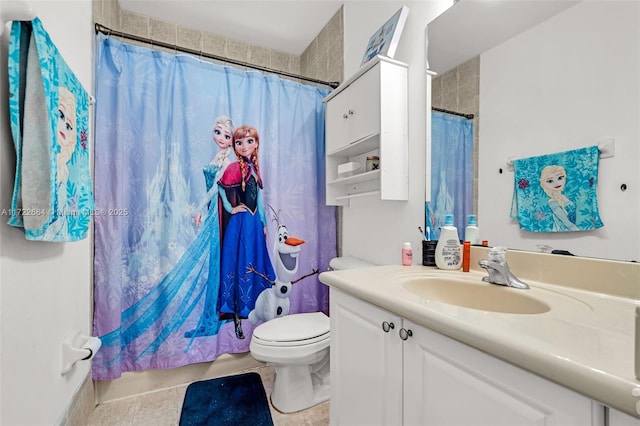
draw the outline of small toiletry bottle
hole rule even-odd
[[[464,238],[465,241],[469,241],[473,245],[480,244],[479,234],[479,230],[476,219],[476,215],[470,213],[468,224],[465,229],[465,233]]]
[[[403,242],[402,255],[402,264],[405,266],[411,266],[412,264],[412,247],[410,242],[405,242],[404,244]]]
[[[470,268],[470,260],[471,246],[471,242],[467,241],[463,241],[463,253],[462,268],[463,272],[469,272]]]
[[[366,157],[366,171],[380,170],[379,169],[379,163],[380,161],[378,156],[370,156]]]
[[[462,261],[462,252],[459,238],[457,230],[453,223],[453,217],[450,213],[445,216],[445,224],[441,227],[435,255],[436,266],[441,269],[446,269],[453,270],[460,269]]]

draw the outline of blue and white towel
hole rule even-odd
[[[596,193],[598,174],[599,151],[597,145],[586,148],[528,158],[514,160],[515,187],[512,202],[511,218],[517,218],[521,229],[531,232],[562,232],[591,230],[604,226],[599,214]]]
[[[33,21],[13,22],[10,36],[8,65],[9,87],[9,107],[12,134],[16,153],[16,170],[9,225],[24,228],[26,238],[30,240],[47,241],[74,241],[86,238],[94,206],[92,186],[89,168],[89,95],[64,60],[44,29],[40,20],[36,17]]]

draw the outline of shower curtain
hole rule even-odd
[[[262,74],[204,62],[190,55],[175,55],[127,44],[101,34],[97,35],[95,145],[95,176],[94,335],[101,337],[102,347],[92,362],[94,380],[114,379],[127,371],[170,368],[217,359],[220,354],[248,352],[253,328],[265,321],[290,313],[321,311],[328,313],[328,289],[318,281],[318,271],[326,270],[329,260],[336,255],[335,209],[324,205],[324,106],[321,101],[329,91]],[[284,282],[291,290],[278,300],[273,287]]]
[[[473,121],[466,118],[445,113],[433,111],[432,116],[431,177],[431,201],[425,204],[426,225],[431,229],[431,239],[435,240],[439,238],[440,228],[444,223],[444,216],[451,213],[460,238],[464,238],[464,229],[467,224],[467,215],[474,214],[473,205],[474,164],[473,159]]]

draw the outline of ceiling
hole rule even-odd
[[[345,2],[358,0],[335,1],[331,0],[118,0],[123,9],[187,27],[221,35],[265,47],[297,55],[301,54]],[[519,33],[543,21],[580,1],[579,0],[458,0],[456,4],[428,25],[429,43],[429,63],[432,70],[441,73]]]
[[[454,5],[428,24],[428,53],[429,68],[440,74],[445,72],[471,58],[484,52],[506,40],[544,21],[579,2],[581,0],[500,0],[459,0]]]
[[[344,2],[328,0],[278,0],[237,0],[233,1],[219,0],[118,0],[121,8],[136,13],[145,15],[160,20],[175,23],[179,25],[225,36],[261,46],[297,55],[302,53],[319,33]]]

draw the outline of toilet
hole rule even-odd
[[[275,375],[271,397],[271,402],[276,409],[284,413],[290,413],[306,409],[329,399],[329,363],[330,321],[328,316],[321,312],[291,314],[265,322],[254,329],[250,345],[250,353],[256,360],[264,362],[275,367]],[[330,270],[346,269],[373,265],[356,258],[337,258],[330,261]]]

